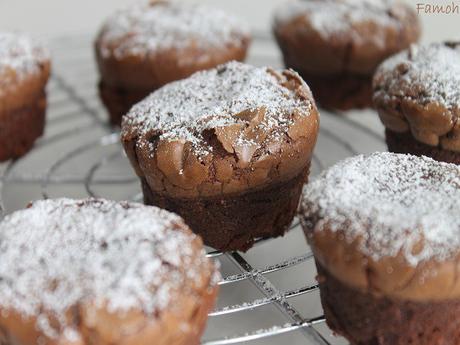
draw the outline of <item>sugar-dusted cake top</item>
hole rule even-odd
[[[171,83],[153,93],[143,101],[133,107],[123,120],[122,136],[128,136],[132,134],[143,135],[154,132],[163,140],[184,140],[191,143],[197,151],[205,151],[212,148],[203,140],[207,130],[222,128],[226,128],[224,137],[233,143],[253,140],[259,143],[265,140],[259,135],[251,139],[243,129],[249,126],[257,127],[255,133],[261,132],[272,139],[276,136],[285,135],[287,130],[292,123],[293,113],[306,117],[315,109],[309,88],[294,71],[277,72],[266,67],[255,67],[234,61],[207,71],[199,72],[184,80]],[[236,126],[234,131],[230,131],[231,126]],[[230,138],[234,133],[235,137]]]
[[[389,59],[382,64],[377,71],[374,81],[375,97],[381,98],[386,97],[392,97],[411,98],[423,104],[430,103],[436,103],[441,105],[447,109],[460,109],[460,42],[457,43],[435,43],[428,45],[414,45],[409,49],[394,56]]]
[[[203,48],[214,48],[224,47],[229,44],[240,45],[242,40],[249,36],[249,31],[246,25],[234,17],[220,10],[210,8],[200,5],[185,4],[178,1],[153,1],[149,2],[145,1],[117,12],[105,22],[99,37],[103,55],[121,57],[128,55],[145,55],[159,50],[176,49],[193,46]]]
[[[353,34],[355,28],[362,24],[373,23],[379,27],[394,27],[400,25],[399,16],[404,17],[407,8],[402,7],[400,0],[295,0],[282,5],[278,9],[275,16],[275,23],[278,24],[288,23],[299,18],[304,18],[309,24],[313,30],[325,38],[334,36],[335,37],[343,35],[348,36]],[[380,30],[373,32],[368,32],[368,36],[376,36]]]
[[[460,166],[438,162],[429,158],[389,153],[376,153],[366,156],[357,156],[343,161],[323,173],[305,188],[302,204],[302,212],[313,233],[324,231],[340,231],[348,243],[360,238],[359,250],[365,255],[377,261],[383,258],[401,255],[409,265],[414,266],[427,260],[443,261],[454,257],[460,253],[460,222],[458,200],[460,200]]]
[[[38,328],[49,337],[57,336],[55,321],[62,328],[70,327],[66,315],[72,307],[83,307],[88,304],[106,308],[111,313],[139,310],[152,318],[171,304],[179,291],[185,291],[192,286],[204,286],[214,273],[213,265],[205,257],[201,243],[184,225],[178,216],[160,209],[127,202],[118,203],[99,199],[76,200],[58,199],[34,202],[30,207],[7,216],[0,225],[0,307],[4,310],[12,310],[25,316],[36,316]]]
[[[8,82],[19,80],[31,74],[37,73],[41,72],[42,65],[49,62],[49,52],[41,45],[29,37],[23,34],[8,32],[0,32],[0,77],[1,75],[0,85],[7,85]],[[2,92],[0,89],[0,95]]]

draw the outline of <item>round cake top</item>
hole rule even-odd
[[[387,128],[398,133],[410,131],[415,139],[427,145],[434,146],[441,146],[444,150],[460,152],[460,127],[458,121],[460,114],[460,91],[458,87],[460,80],[460,43],[448,42],[450,43],[436,43],[420,46],[412,45],[409,49],[390,58],[379,67],[374,75],[373,86],[374,91],[373,100],[382,121]]]
[[[378,69],[374,81],[374,87],[378,97],[382,96],[387,98],[396,97],[409,98],[419,102],[420,104],[435,103],[442,105],[445,109],[460,109],[460,68],[460,42],[458,43],[435,43],[428,45],[421,46],[413,45],[409,49],[394,56],[385,61]]]
[[[301,0],[303,1],[296,0],[284,5],[279,8],[275,17],[275,23],[279,24],[288,23],[300,18],[306,19],[311,26],[311,28],[325,38],[335,37],[343,35],[348,36],[353,32],[355,27],[365,23],[373,23],[381,27],[387,27],[401,24],[396,15],[404,15],[401,4],[398,0]],[[375,36],[371,32],[367,32],[371,36]]]
[[[5,32],[0,32],[0,85],[3,85],[7,86],[12,83],[23,79],[32,74],[37,74],[41,72],[45,64],[49,63],[49,52],[42,46],[24,34]],[[2,93],[3,87],[0,87],[0,96]]]
[[[123,202],[118,203],[99,199],[76,200],[56,199],[57,200],[36,201],[24,210],[18,211],[6,217],[0,226],[0,305],[3,317],[10,309],[24,316],[33,316],[37,318],[37,326],[47,336],[52,338],[58,336],[54,321],[58,322],[62,332],[71,326],[65,318],[70,308],[87,304],[105,308],[110,313],[120,313],[137,310],[151,317],[174,304],[178,293],[191,293],[192,286],[201,286],[204,290],[214,283],[217,276],[211,263],[206,257],[200,239],[190,232],[179,217],[166,211],[133,203]]]
[[[198,47],[204,49],[224,47],[229,44],[238,45],[242,44],[242,39],[249,37],[249,31],[244,23],[220,10],[208,8],[203,6],[186,4],[175,1],[152,1],[141,3],[119,11],[106,21],[99,36],[102,55],[119,57],[145,55],[159,50],[180,49],[191,47]]]
[[[121,140],[138,176],[146,179],[150,188],[158,193],[183,198],[218,196],[243,192],[256,188],[292,179],[304,171],[309,163],[316,141],[319,124],[319,115],[310,90],[298,74],[291,70],[277,71],[264,67],[257,67],[235,62],[230,62],[213,69],[196,73],[189,78],[171,83],[156,91],[132,108],[122,121]]]
[[[377,153],[366,156],[357,156],[343,161],[323,173],[305,188],[302,204],[302,209],[313,234],[324,231],[340,232],[348,244],[359,240],[358,250],[367,257],[375,261],[401,256],[407,264],[414,267],[428,260],[443,261],[454,258],[460,254],[460,222],[458,202],[460,195],[460,167],[452,164],[440,163],[428,158],[388,153]]]
[[[265,67],[260,68],[237,62],[231,62],[210,70],[196,73],[187,79],[171,83],[158,90],[137,105],[124,117],[122,127],[122,136],[129,136],[133,134],[140,137],[147,135],[168,141],[185,141],[190,143],[197,154],[205,155],[214,149],[205,141],[206,131],[221,128],[236,129],[225,131],[218,136],[225,148],[233,144],[246,145],[259,144],[266,136],[273,140],[285,134],[292,123],[292,114],[296,113],[303,117],[308,117],[315,108],[309,88],[295,72],[287,71],[280,73]],[[239,126],[246,128],[250,125],[257,129],[253,138],[244,130],[239,131]],[[293,78],[300,84],[295,86]],[[263,132],[264,138],[256,133]]]

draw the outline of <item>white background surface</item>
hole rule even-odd
[[[31,32],[36,34],[49,36],[76,33],[94,34],[102,21],[117,8],[123,7],[137,0],[80,0],[76,1],[64,0],[0,0],[0,30],[18,30]],[[185,2],[202,3],[227,10],[245,19],[254,29],[266,31],[270,29],[271,18],[277,5],[282,3],[286,0],[181,0]],[[460,14],[445,15],[441,14],[420,14],[424,27],[424,41],[442,40],[460,38]],[[447,0],[405,0],[415,8],[417,3],[422,2],[433,4],[448,4],[452,2]],[[460,0],[456,3],[460,6]]]

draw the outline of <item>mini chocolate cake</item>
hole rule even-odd
[[[42,136],[45,122],[46,104],[46,95],[45,88],[50,72],[50,62],[48,52],[41,46],[26,36],[21,34],[0,32],[0,161],[20,157],[29,151],[38,137]]]
[[[460,221],[458,203],[460,199],[460,167],[423,157],[390,153],[376,153],[368,156],[359,156],[345,160],[323,173],[305,189],[300,211],[301,222],[316,259],[322,303],[328,325],[336,332],[344,336],[354,345],[460,345],[460,282],[458,278],[460,270]]]
[[[378,69],[374,78],[374,103],[381,119],[386,128],[386,137],[389,150],[393,152],[428,156],[440,161],[460,164],[460,42],[458,43],[437,43],[425,46],[413,46],[408,50],[393,57],[384,62]]]
[[[123,202],[119,203],[98,199],[77,200],[58,199],[34,202],[26,209],[7,216],[0,226],[0,337],[5,345],[22,344],[64,345],[153,344],[198,345],[210,310],[216,298],[218,274],[212,262],[206,258],[201,239],[192,233],[178,216],[160,209],[139,204]]]
[[[153,91],[167,83],[187,77],[197,71],[208,69],[232,60],[244,61],[250,40],[250,36],[245,24],[221,11],[197,5],[189,5],[176,1],[153,1],[138,4],[118,12],[106,21],[98,37],[96,43],[96,55],[101,77],[99,88],[101,97],[109,112],[111,124],[120,125],[122,116],[128,112],[132,105],[140,101]]]
[[[319,116],[309,88],[294,71],[276,71],[269,68],[258,68],[236,62],[232,62],[208,71],[197,73],[187,79],[166,85],[132,108],[128,115],[123,118],[122,129],[122,141],[127,154],[141,180],[145,203],[159,206],[180,214],[196,233],[203,237],[205,244],[221,250],[245,250],[252,246],[255,238],[283,235],[295,214],[303,184],[307,181],[312,152],[316,142],[319,123]]]
[[[364,108],[372,106],[372,77],[377,66],[388,57],[406,48],[412,43],[418,40],[420,33],[420,25],[414,9],[396,0],[299,0],[282,5],[276,13],[274,25],[274,32],[283,54],[286,66],[297,70],[310,86],[316,99],[322,107],[345,110],[353,108]]]

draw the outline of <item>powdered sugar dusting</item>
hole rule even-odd
[[[384,62],[377,71],[377,75],[382,78],[378,86],[384,89],[376,93],[383,92],[390,96],[411,97],[405,90],[410,89],[414,89],[414,94],[421,103],[437,103],[442,105],[448,109],[460,109],[460,43],[456,44],[451,44],[433,43],[433,44],[422,46],[412,46],[410,50],[398,54]]]
[[[105,57],[113,54],[117,57],[122,57],[126,55],[142,55],[162,49],[174,48],[179,49],[186,47],[195,46],[202,48],[217,47],[224,47],[229,44],[240,45],[243,37],[247,37],[249,33],[247,26],[234,17],[222,11],[198,5],[185,4],[175,1],[168,2],[158,1],[151,4],[143,2],[119,11],[106,22],[101,32],[100,39],[102,43],[102,53]]]
[[[247,111],[256,111],[263,108],[265,112],[263,120],[258,125],[271,135],[285,132],[291,123],[291,114],[296,111],[303,116],[308,116],[312,108],[312,103],[308,99],[300,98],[294,91],[280,84],[287,79],[279,73],[279,79],[265,67],[259,68],[236,62],[231,62],[208,71],[196,73],[187,79],[171,83],[156,91],[143,101],[133,107],[123,120],[122,135],[126,135],[130,130],[142,135],[156,133],[162,138],[168,140],[184,140],[192,143],[196,150],[212,149],[203,144],[203,134],[206,130],[238,124],[244,124],[245,120],[237,115]],[[235,140],[247,141],[247,138],[238,138]],[[303,83],[304,87],[309,90],[307,86]]]
[[[0,227],[0,304],[2,309],[13,309],[27,316],[37,315],[37,326],[49,337],[57,336],[55,328],[50,326],[49,314],[58,321],[63,329],[67,327],[65,313],[69,308],[87,303],[106,306],[110,312],[123,312],[135,308],[150,315],[169,306],[172,291],[183,290],[202,279],[202,272],[212,269],[204,252],[200,254],[191,244],[195,234],[174,230],[181,221],[179,217],[157,208],[130,203],[119,203],[97,199],[77,201],[68,199],[35,201],[31,207],[7,216]]]
[[[361,252],[376,260],[389,256],[393,257],[402,253],[409,264],[414,266],[423,261],[432,259],[442,261],[460,253],[460,220],[458,203],[460,199],[460,166],[437,162],[429,158],[387,153],[376,153],[368,156],[357,156],[343,161],[323,173],[305,188],[302,205],[306,218],[312,220],[315,231],[321,231],[325,225],[333,231],[344,230],[346,238],[349,242],[361,237]],[[423,249],[417,248],[423,243]]]
[[[47,50],[27,36],[22,34],[5,32],[0,32],[0,76],[2,74],[1,83],[6,83],[12,78],[16,78],[20,79],[29,74],[39,72],[41,64],[42,64],[49,59],[49,54]],[[14,72],[15,73],[4,73],[9,71]]]
[[[302,16],[306,17],[314,29],[324,37],[328,38],[333,35],[336,36],[342,34],[352,34],[354,25],[365,22],[374,22],[382,27],[386,27],[390,25],[397,25],[395,19],[388,15],[388,11],[394,9],[395,0],[301,0],[296,0],[282,6],[278,10],[275,19],[277,23],[285,23]]]

